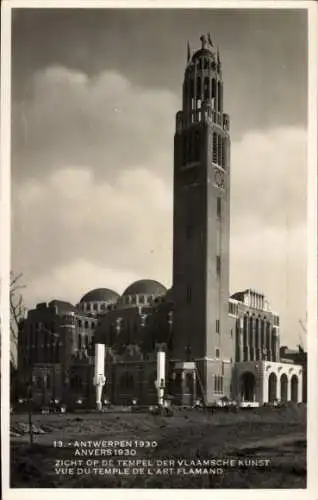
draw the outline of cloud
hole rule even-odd
[[[283,228],[289,225],[303,224],[306,217],[306,189],[307,185],[306,164],[307,133],[305,129],[299,128],[287,127],[274,129],[265,132],[259,131],[246,133],[240,142],[234,142],[231,153],[232,163],[231,170],[232,210],[233,208],[232,227],[233,231],[240,232],[252,224],[266,223],[272,227]]]
[[[296,344],[299,342],[299,319],[304,319],[306,308],[306,262],[307,258],[306,189],[307,185],[306,162],[307,135],[305,129],[293,127],[270,129],[266,133],[259,131],[246,133],[240,142],[234,143],[231,152],[232,163],[231,172],[231,291],[252,287],[261,290],[267,295],[272,306],[281,316],[281,335],[284,342]]]
[[[105,266],[97,265],[84,259],[75,259],[74,261],[63,265],[59,265],[52,269],[49,268],[31,282],[32,306],[37,302],[54,300],[56,298],[69,301],[74,304],[78,303],[83,295],[90,290],[96,288],[102,288],[107,287],[122,294],[128,284],[138,279],[138,275],[128,271],[127,272],[118,270]]]
[[[54,171],[41,181],[28,180],[14,191],[14,222],[13,245],[15,260],[24,271],[29,284],[27,293],[30,303],[39,297],[39,291],[42,287],[43,296],[67,294],[75,298],[81,290],[103,286],[122,290],[133,280],[140,278],[154,278],[169,285],[171,278],[172,228],[172,194],[170,188],[159,178],[145,169],[122,170],[113,184],[97,182],[90,169],[80,169],[72,167]]]
[[[158,89],[146,90],[134,85],[118,73],[108,72],[89,78],[83,73],[55,67],[34,74],[30,93],[23,103],[15,103],[13,135],[14,150],[13,169],[13,265],[18,272],[23,271],[28,285],[26,296],[28,306],[55,295],[75,302],[89,289],[101,286],[113,288],[120,292],[137,278],[153,278],[170,287],[172,272],[172,200],[174,116],[180,104],[174,94]],[[246,133],[241,140],[232,142],[231,159],[231,291],[248,287],[261,289],[266,293],[274,309],[281,314],[283,337],[295,344],[298,340],[298,319],[305,316],[306,212],[306,130],[299,128],[280,128]]]
[[[47,172],[65,165],[94,166],[94,175],[103,178],[108,178],[110,174],[116,176],[116,170],[124,164],[133,167],[147,164],[159,174],[168,177],[173,159],[172,149],[173,139],[174,116],[180,104],[178,99],[172,92],[158,88],[152,89],[134,86],[123,76],[117,73],[108,71],[90,78],[82,72],[60,67],[51,67],[34,73],[25,89],[24,98],[13,103],[13,175],[21,177],[38,177],[45,176]]]

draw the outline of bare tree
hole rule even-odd
[[[15,366],[17,353],[16,354],[18,339],[19,327],[20,323],[25,317],[26,310],[23,299],[22,291],[25,287],[22,281],[23,273],[17,274],[11,271],[10,276],[10,360]]]

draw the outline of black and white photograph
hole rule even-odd
[[[313,175],[312,113],[311,76],[318,63],[311,60],[310,19],[317,6],[314,2],[277,2],[270,9],[266,2],[210,2],[201,7],[190,3],[111,6],[105,2],[47,6],[25,1],[10,8],[9,73],[8,121],[9,155],[0,166],[10,182],[1,192],[8,196],[9,260],[0,259],[9,283],[2,293],[8,316],[2,316],[2,431],[3,499],[26,488],[32,498],[37,489],[44,489],[44,498],[51,488],[78,489],[152,489],[300,490],[308,493],[308,468],[312,467],[307,436],[312,422],[318,419],[308,384],[317,385],[317,352],[315,302],[308,294],[318,282],[309,257],[315,243]]]

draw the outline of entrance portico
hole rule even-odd
[[[235,367],[235,375],[233,387],[233,397],[238,400],[244,402],[258,402],[262,404],[270,402],[279,401],[285,402],[290,401],[298,403],[303,401],[302,388],[302,384],[303,370],[301,366],[287,363],[282,363],[267,361],[245,362],[237,363]]]

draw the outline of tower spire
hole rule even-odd
[[[191,61],[190,60],[191,54],[189,40],[187,43],[187,62]]]
[[[219,66],[221,64],[219,50],[219,46],[217,46],[217,62]]]
[[[211,47],[213,47],[213,44],[210,33],[208,33],[208,42]]]

